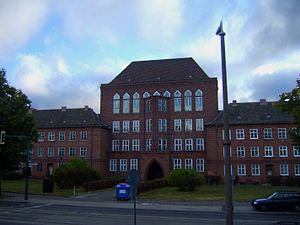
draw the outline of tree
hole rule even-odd
[[[296,87],[290,92],[284,93],[280,95],[280,98],[278,106],[281,111],[289,113],[293,116],[294,120],[294,124],[296,125],[296,129],[290,130],[290,134],[292,138],[295,143],[296,144],[300,146],[300,78],[298,78]]]
[[[202,184],[204,179],[203,180],[203,176],[194,170],[192,169],[177,169],[170,172],[167,177],[167,182],[168,180],[169,185],[178,187],[178,190],[181,191],[194,191],[195,187]]]
[[[1,193],[1,181],[3,173],[6,172],[15,170],[19,167],[20,163],[26,161],[26,152],[31,145],[32,141],[36,140],[37,135],[37,131],[35,125],[33,117],[29,112],[31,106],[31,102],[25,94],[20,90],[10,86],[6,79],[6,72],[3,68],[0,71],[0,130],[5,132],[5,137],[4,143],[0,145],[0,195]]]
[[[68,162],[62,165],[55,170],[53,175],[55,183],[61,188],[72,188],[73,186],[77,187],[83,184],[85,182],[100,179],[100,174],[90,167],[88,165],[86,161],[81,159],[73,159]]]

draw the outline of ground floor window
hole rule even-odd
[[[36,168],[36,172],[43,172],[43,164],[41,163],[37,163]]]
[[[127,159],[120,159],[120,171],[127,171]]]
[[[117,160],[115,159],[110,159],[109,164],[109,171],[116,171],[117,169]]]
[[[300,176],[300,164],[295,164],[295,174],[296,176]]]
[[[197,158],[196,161],[196,171],[200,172],[204,172],[204,159],[202,158]]]
[[[240,176],[245,176],[246,174],[246,165],[242,164],[238,164],[237,167],[237,175]]]
[[[138,170],[138,159],[130,159],[130,170]]]
[[[181,159],[173,159],[173,167],[174,171],[176,169],[181,169]]]
[[[288,176],[289,175],[288,164],[281,164],[280,167],[280,175],[283,176]]]
[[[258,164],[255,164],[251,165],[251,172],[252,176],[259,176],[260,174],[260,165]]]
[[[185,169],[193,169],[193,159],[185,159]]]

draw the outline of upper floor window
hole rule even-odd
[[[125,133],[129,132],[130,128],[130,121],[126,120],[124,121],[123,122],[123,133]]]
[[[202,91],[198,89],[195,93],[195,110],[198,111],[202,111],[203,109],[203,98]]]
[[[151,151],[152,149],[152,139],[146,139],[146,151]]]
[[[72,141],[76,141],[76,131],[70,131],[69,136],[69,140]]]
[[[162,138],[158,139],[158,150],[163,151],[167,150],[167,139],[160,139]]]
[[[130,102],[130,95],[127,93],[126,92],[123,96],[123,112],[124,114],[128,114],[129,113],[129,109],[131,108],[129,108]]]
[[[263,133],[264,131],[264,139],[272,139],[272,128],[264,128]]]
[[[45,136],[45,132],[41,131],[43,132],[38,132],[38,141],[44,141]]]
[[[113,123],[113,133],[119,133],[120,131],[120,121],[113,121],[112,125]]]
[[[120,113],[120,95],[116,93],[113,97],[113,113],[116,114]]]
[[[237,149],[237,157],[245,157],[245,147],[243,146],[238,146]]]
[[[266,146],[264,147],[265,153],[265,157],[273,157],[273,146]]]
[[[294,157],[300,157],[300,146],[293,146],[293,151]]]
[[[59,131],[59,141],[64,141],[65,139],[65,132],[61,131],[60,133]]]
[[[140,95],[137,93],[136,92],[133,96],[133,113],[139,113],[140,111]]]
[[[132,151],[139,151],[140,149],[140,140],[138,139],[133,139],[132,142]]]
[[[182,126],[181,119],[174,119],[174,131],[180,132],[182,130]]]
[[[63,147],[59,147],[58,150],[58,155],[59,157],[63,157],[65,154],[65,148]]]
[[[112,140],[112,151],[119,151],[119,140]]]
[[[258,129],[250,129],[250,139],[258,139]]]
[[[129,151],[129,140],[122,140],[122,151]]]
[[[146,112],[151,112],[152,110],[152,103],[151,99],[146,99],[145,104],[146,104],[145,109],[146,107]]]
[[[174,112],[180,112],[181,110],[181,95],[180,91],[177,90],[174,94]]]
[[[52,147],[48,147],[48,157],[53,157],[54,155],[54,148]]]
[[[167,103],[166,99],[158,99],[158,111],[161,112],[166,112],[167,110]]]
[[[289,168],[288,164],[280,164],[280,175],[283,176],[288,176],[289,174]]]
[[[182,151],[182,139],[174,139],[174,150],[177,151]]]
[[[279,157],[288,157],[288,150],[287,146],[279,146]]]
[[[204,129],[203,118],[200,118],[196,119],[196,131],[203,131]]]
[[[135,132],[140,132],[140,121],[138,120],[133,120],[132,123],[132,131]]]
[[[201,151],[205,150],[204,145],[204,138],[196,138],[196,150]]]
[[[127,159],[120,159],[120,171],[127,171]]]
[[[155,91],[153,95],[154,96],[160,96],[160,93],[157,91]]]
[[[138,159],[130,159],[130,170],[138,170]]]
[[[152,130],[152,119],[146,119],[146,132],[151,132]]]
[[[190,159],[185,159],[185,169],[193,169],[193,159],[189,158]]]
[[[170,97],[171,95],[169,91],[165,91],[163,95],[165,97]]]
[[[117,163],[116,159],[110,159],[109,162],[109,171],[116,171],[117,169]]]
[[[185,150],[188,151],[193,151],[193,139],[191,138],[187,138],[189,139],[185,139]]]
[[[200,172],[204,172],[204,158],[197,158],[196,161],[196,171]]]
[[[259,147],[257,146],[251,146],[250,149],[251,153],[251,157],[259,157]]]
[[[286,139],[287,138],[286,135],[286,128],[278,128],[278,139]]]
[[[55,132],[49,132],[48,135],[48,141],[55,141]]]
[[[43,147],[38,147],[37,150],[37,157],[43,157],[43,153],[44,153]]]
[[[146,92],[143,94],[143,98],[147,98],[151,96],[150,95],[148,92]]]
[[[82,141],[86,141],[87,139],[87,131],[80,131],[80,140]]]
[[[75,147],[69,147],[69,156],[71,156],[71,157],[76,155],[76,151]]]
[[[191,91],[187,90],[184,94],[184,101],[185,107],[185,111],[192,111],[192,95]]]
[[[192,119],[185,119],[185,131],[192,131]]]
[[[159,132],[166,132],[167,130],[167,119],[158,119],[158,128]]]
[[[245,129],[236,129],[236,138],[237,140],[241,140],[245,139],[244,130]]]
[[[259,176],[260,174],[260,165],[258,164],[252,164],[251,167],[251,172],[252,176]]]

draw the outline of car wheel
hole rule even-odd
[[[267,206],[266,205],[262,205],[261,207],[260,205],[260,210],[265,211],[267,211]]]
[[[295,205],[295,208],[294,206],[295,211],[299,212],[300,210],[300,205]]]

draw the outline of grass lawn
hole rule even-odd
[[[179,192],[176,187],[166,187],[149,191],[144,193],[140,193],[140,198],[148,200],[171,200],[188,201],[211,200],[209,201],[216,200],[224,200],[224,185],[217,185],[219,186],[214,185],[210,186],[204,185],[196,188],[195,192]],[[235,185],[233,188],[233,201],[249,201],[256,198],[261,197],[265,197],[273,192],[278,191],[300,191],[300,187],[275,186],[255,185]]]
[[[10,192],[24,193],[25,187],[25,181],[23,180],[2,180],[2,191],[5,192],[5,191]],[[47,193],[43,193],[43,180],[41,179],[29,179],[29,194],[47,194]],[[72,196],[73,194],[73,189],[62,189],[58,188],[55,184],[54,188],[54,192],[49,194],[60,195],[63,196]],[[85,190],[82,188],[76,188],[76,194],[85,193]]]

